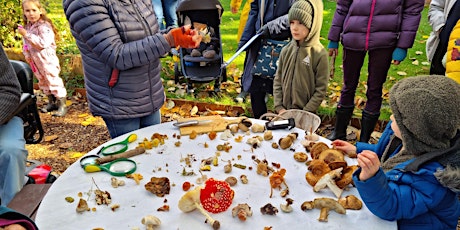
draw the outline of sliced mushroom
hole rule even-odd
[[[320,179],[315,185],[313,189],[315,192],[319,192],[322,189],[328,187],[334,194],[338,199],[341,195],[343,190],[336,185],[335,178],[339,178],[343,169],[344,168],[340,168],[333,170],[330,172],[321,177]]]

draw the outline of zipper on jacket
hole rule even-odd
[[[373,0],[372,3],[370,11],[370,13],[367,28],[366,34],[365,45],[365,50],[367,51],[369,47],[369,43],[370,29],[372,21],[375,8],[376,0]]]

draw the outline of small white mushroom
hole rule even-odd
[[[343,168],[338,168],[334,170],[333,170],[322,176],[313,188],[314,192],[318,192],[322,189],[326,187],[328,187],[334,193],[337,198],[340,198],[341,195],[343,190],[341,189],[336,185],[335,178],[340,178]]]
[[[253,216],[252,215],[253,213],[250,206],[246,203],[242,204],[239,204],[232,209],[232,216],[235,217],[237,216],[241,221],[246,221],[247,217]]]
[[[152,215],[148,215],[144,217],[143,216],[141,223],[145,225],[147,230],[155,230],[153,229],[161,224],[161,223],[160,219]]]
[[[292,206],[291,206],[293,202],[294,201],[290,198],[287,198],[286,200],[286,204],[280,204],[280,208],[283,212],[288,213],[292,212],[293,210]]]
[[[227,129],[223,131],[220,136],[220,139],[226,141],[231,138],[233,137],[233,135],[231,131],[229,130],[231,129]]]

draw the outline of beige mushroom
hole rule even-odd
[[[332,162],[344,162],[344,156],[343,152],[340,151],[335,149],[328,149],[323,151],[319,154],[318,159],[323,160],[328,164]]]
[[[304,202],[301,206],[302,211],[310,210],[314,208],[320,209],[320,216],[318,220],[321,222],[327,222],[328,220],[329,210],[333,210],[338,213],[341,214],[346,214],[346,212],[345,208],[334,199],[330,198],[317,198],[312,201],[308,201]]]
[[[343,168],[340,168],[333,170],[330,172],[321,177],[319,181],[315,184],[314,189],[313,187],[314,192],[318,192],[322,189],[328,187],[334,194],[338,199],[341,195],[343,190],[336,185],[336,181],[335,180],[336,178],[340,178]]]
[[[252,215],[253,213],[250,206],[246,203],[242,204],[239,204],[232,209],[232,216],[235,217],[237,216],[241,221],[246,221],[247,217],[253,216]]]
[[[149,230],[154,230],[154,228],[159,226],[161,223],[160,219],[152,215],[148,215],[144,217],[143,217],[141,221],[142,224],[146,225],[146,229]]]
[[[287,198],[286,200],[286,204],[280,204],[280,208],[283,212],[288,213],[292,212],[293,210],[292,206],[291,206],[293,202],[294,201],[290,198]]]
[[[278,143],[279,145],[282,149],[286,149],[290,147],[297,138],[298,137],[298,133],[290,133],[285,137],[281,138]]]
[[[346,209],[355,210],[360,210],[362,207],[362,201],[357,198],[356,196],[352,195],[348,195],[348,196],[341,198],[337,201]]]
[[[198,186],[194,189],[189,191],[184,194],[179,201],[178,206],[181,211],[185,212],[189,212],[193,211],[197,209],[205,216],[207,221],[206,222],[210,224],[213,228],[215,230],[219,229],[220,227],[220,222],[216,220],[213,219],[203,208],[200,203],[200,192],[202,188],[201,186]]]

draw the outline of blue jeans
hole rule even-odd
[[[178,20],[177,16],[176,11],[178,0],[161,0],[163,4],[163,12],[165,20],[165,28],[172,27],[177,27],[178,25]]]
[[[130,132],[142,128],[161,123],[161,117],[160,110],[146,116],[137,118],[121,119],[103,118],[105,122],[108,129],[110,135],[112,139],[119,136]]]
[[[0,191],[1,205],[6,206],[10,202],[17,192],[19,192],[23,186],[25,181],[25,166],[28,152],[25,148],[24,132],[22,119],[18,117],[13,117],[9,122],[0,126]]]
[[[165,29],[164,22],[163,24],[164,19],[163,8],[162,4],[162,0],[152,0],[152,4],[154,9],[155,14],[157,18],[158,23],[160,28],[158,29],[162,30]]]

